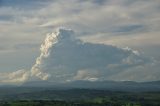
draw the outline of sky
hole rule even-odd
[[[61,81],[84,80],[118,80],[149,81],[160,80],[160,17],[160,0],[66,0],[0,0],[0,83],[13,83],[22,82],[28,80],[35,80],[42,79],[40,80]],[[48,40],[52,46],[44,46],[49,54],[45,57],[42,47],[45,43],[44,39],[47,39],[46,34],[50,33],[51,39],[56,39],[57,42]],[[54,36],[62,36],[60,38]],[[92,57],[87,56],[92,54]],[[73,48],[72,45],[76,45]],[[66,28],[59,28],[64,27]]]

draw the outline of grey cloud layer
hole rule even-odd
[[[18,42],[22,43],[20,39],[27,38],[32,37],[32,38],[29,42],[41,40],[42,42],[42,37],[37,36],[43,35],[48,32],[52,31],[52,29],[61,26],[65,26],[75,30],[82,36],[90,36],[94,37],[100,33],[104,33],[107,36],[114,36],[119,35],[123,37],[123,39],[127,39],[125,35],[132,35],[134,33],[138,35],[141,39],[141,34],[145,34],[148,39],[148,32],[153,32],[152,37],[156,39],[157,33],[159,33],[160,26],[159,25],[160,21],[159,20],[159,10],[160,4],[158,0],[152,1],[140,0],[133,0],[135,1],[127,0],[121,0],[117,1],[109,0],[91,0],[93,1],[87,0],[71,0],[67,1],[59,0],[57,1],[53,0],[49,0],[45,1],[39,0],[34,1],[32,0],[15,0],[14,2],[10,0],[2,0],[0,10],[0,19],[1,27],[0,25],[1,32],[0,36],[2,40],[6,36],[14,38],[19,40]],[[147,42],[136,40],[140,46],[139,42],[147,44]],[[31,8],[32,10],[25,8],[25,6]],[[116,41],[119,43],[125,43],[122,41]],[[33,7],[40,7],[37,9]],[[29,3],[31,5],[25,5]],[[10,34],[12,31],[12,37]],[[14,41],[10,42],[14,44]],[[44,29],[46,30],[41,30]],[[125,44],[126,45],[129,43]]]
[[[1,25],[0,26],[1,31],[0,38],[2,39],[6,36],[11,37],[15,39],[10,42],[14,44],[14,40],[20,39],[17,41],[21,43],[22,39],[27,39],[28,42],[32,42],[37,41],[40,45],[40,40],[42,41],[43,36],[39,37],[37,36],[43,35],[48,32],[51,32],[53,28],[56,28],[60,26],[65,26],[75,30],[82,36],[90,36],[94,37],[100,33],[104,33],[106,37],[105,38],[106,40],[108,36],[122,36],[123,39],[130,39],[126,35],[132,36],[133,32],[135,37],[137,34],[140,39],[145,37],[140,34],[146,34],[145,38],[149,37],[148,33],[152,33],[152,38],[157,40],[157,32],[159,35],[159,31],[160,27],[159,24],[160,22],[158,17],[160,17],[159,10],[160,4],[158,0],[152,1],[140,0],[133,0],[135,1],[127,0],[121,0],[117,1],[109,0],[91,0],[93,1],[87,0],[71,0],[67,1],[59,0],[57,1],[53,0],[49,0],[45,1],[39,0],[34,1],[32,0],[15,0],[14,2],[10,0],[2,0],[0,10],[0,21]],[[151,44],[144,41],[138,40],[137,41],[140,46],[140,43]],[[121,40],[117,40],[117,41],[112,43],[126,43]],[[31,8],[32,10],[25,8],[25,6]],[[33,7],[40,7],[37,9]],[[123,45],[130,45],[128,43]],[[25,5],[29,3],[31,5]],[[12,37],[10,34],[12,31]],[[32,38],[31,40],[27,38]],[[129,41],[132,43],[134,42]],[[41,30],[44,29],[46,30]],[[114,38],[117,39],[119,38]]]

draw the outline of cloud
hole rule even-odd
[[[44,6],[50,1],[52,0],[44,0],[46,1],[42,0],[37,0],[35,1],[31,0],[25,1],[27,0],[13,0],[15,1],[9,0],[0,0],[0,7],[4,6],[9,7],[19,8],[24,9],[36,9]]]
[[[29,76],[30,76],[29,71],[23,70],[19,70],[14,72],[8,73],[0,73],[0,83],[3,84],[14,84],[23,83],[23,82],[28,80]]]
[[[137,66],[133,68],[130,68],[126,70],[125,71],[109,77],[108,80],[124,81],[128,80],[133,81],[141,81],[139,82],[144,81],[155,81],[160,80],[159,75],[160,77],[159,68],[160,68],[159,65],[160,63],[158,62],[153,63],[155,64],[149,64],[141,66]]]
[[[99,71],[91,70],[79,70],[78,72],[77,70],[77,74],[74,76],[74,80],[83,80],[96,81],[98,80],[98,75],[99,77],[98,72]],[[69,79],[69,81],[70,81],[70,80]]]
[[[127,69],[146,64],[151,62],[151,60],[147,58],[142,55],[137,51],[135,51],[129,48],[119,48],[115,46],[99,44],[85,43],[84,42],[80,40],[75,38],[75,35],[73,31],[68,29],[60,28],[54,33],[48,34],[44,42],[41,46],[41,53],[40,57],[37,58],[36,64],[32,67],[31,72],[32,72],[32,76],[36,76],[43,80],[49,79],[48,80],[57,82],[61,82],[69,80],[76,80],[81,79],[86,80],[90,80],[94,79],[99,80],[107,80],[108,77],[124,71]]]

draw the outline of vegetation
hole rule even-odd
[[[71,94],[69,95],[66,93],[68,97],[68,99],[57,99],[57,101],[54,97],[51,101],[51,98],[47,99],[39,100],[28,99],[22,100],[1,100],[0,102],[0,106],[160,106],[160,92],[115,92],[103,91],[103,92],[91,90],[86,90],[86,93],[85,90],[80,90],[79,92],[76,90],[74,90],[75,95],[74,93],[70,91]],[[72,99],[75,97],[77,99]],[[43,94],[42,92],[42,94],[41,97]],[[78,97],[79,94],[79,99]],[[46,95],[45,97],[47,97]],[[78,93],[75,93],[76,92]],[[101,94],[102,93],[104,94]],[[76,95],[78,96],[75,96]]]

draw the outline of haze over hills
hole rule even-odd
[[[58,89],[76,89],[74,88],[79,89],[97,89],[102,90],[119,91],[129,91],[133,92],[138,91],[160,91],[160,81],[145,82],[141,82],[125,81],[84,81],[81,80],[77,81],[61,83],[54,83],[46,81],[39,81],[31,82],[27,82],[20,86],[23,87],[40,87]]]
[[[145,96],[145,94],[147,95],[151,93],[152,94],[156,94],[158,95],[160,91],[160,81],[144,82],[123,81],[79,81],[81,80],[77,81],[62,83],[58,83],[56,84],[51,82],[43,81],[27,82],[21,85],[17,86],[1,86],[0,89],[0,100],[46,100],[74,100],[89,99],[99,97],[103,97],[107,96],[111,97],[115,95],[115,96],[122,95],[131,95],[129,96],[138,95]]]

